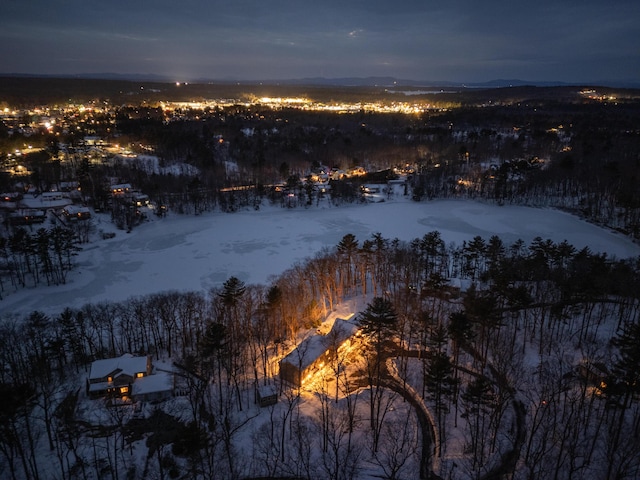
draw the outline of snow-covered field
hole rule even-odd
[[[267,283],[270,276],[279,274],[297,262],[314,255],[324,247],[334,247],[346,233],[353,233],[360,242],[379,231],[385,238],[409,241],[439,229],[445,242],[459,244],[478,235],[487,239],[495,233],[508,245],[519,238],[528,243],[537,236],[559,242],[565,239],[579,249],[587,245],[594,251],[621,258],[640,256],[640,247],[623,236],[598,227],[561,211],[514,206],[498,206],[462,200],[447,200],[418,203],[398,197],[387,202],[352,206],[299,209],[265,208],[228,214],[218,212],[195,216],[170,215],[161,219],[151,215],[149,221],[128,233],[114,228],[107,215],[95,219],[98,230],[116,232],[116,237],[87,244],[77,257],[77,267],[70,275],[67,285],[6,292],[0,303],[0,313],[28,313],[35,310],[51,313],[93,302],[123,300],[133,296],[172,290],[204,290],[220,285],[232,275],[248,283]]]

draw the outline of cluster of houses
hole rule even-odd
[[[365,168],[360,166],[356,166],[345,170],[340,169],[336,167],[331,168],[327,166],[322,165],[311,170],[311,181],[312,181],[318,184],[327,184],[331,180],[341,180],[346,178],[355,177],[366,175],[367,172]]]
[[[55,191],[39,192],[33,187],[24,187],[24,193],[19,191],[0,193],[0,210],[6,222],[13,226],[29,225],[43,223],[47,217],[47,212],[52,211],[63,221],[68,223],[79,220],[86,220],[91,218],[91,212],[88,207],[76,204],[81,201],[78,182],[61,182]]]
[[[138,207],[148,206],[150,202],[148,195],[144,194],[139,190],[135,189],[128,183],[121,183],[119,184],[111,184],[110,189],[111,196],[114,200],[124,204],[126,204]]]
[[[90,219],[92,215],[91,211],[87,206],[81,205],[82,199],[78,182],[60,182],[55,191],[39,192],[34,187],[27,187],[24,193],[20,191],[0,193],[0,213],[8,224],[14,226],[22,226],[43,223],[47,218],[47,212],[53,212],[59,220],[67,224]],[[120,203],[132,205],[136,207],[149,206],[149,196],[135,189],[128,183],[112,184],[109,189],[112,199]]]
[[[151,356],[136,356],[127,353],[119,357],[96,360],[91,365],[89,376],[86,380],[86,393],[89,398],[96,399],[100,398],[117,399],[127,402],[159,402],[173,397],[176,391],[175,377],[172,372],[160,370],[152,365]],[[337,357],[339,349],[347,345],[359,330],[358,325],[352,321],[353,315],[347,319],[336,318],[327,334],[317,332],[304,340],[279,362],[280,369],[279,376],[281,383],[299,388],[312,378],[315,373]],[[278,390],[274,384],[260,386],[256,393],[256,403],[262,407],[278,403]]]

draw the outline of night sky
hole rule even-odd
[[[567,0],[524,2],[501,0],[392,1],[368,0],[229,0],[225,1],[159,0],[0,0],[0,73],[63,74],[112,73],[164,75],[176,81],[211,79],[266,80],[312,77],[358,77],[383,76],[426,81],[478,82],[498,79],[576,82],[640,80],[640,2],[636,0],[611,1]]]

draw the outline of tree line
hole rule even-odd
[[[73,258],[80,249],[76,233],[71,229],[57,225],[51,228],[38,228],[35,232],[31,232],[24,228],[16,228],[7,236],[0,236],[0,295],[4,291],[43,285],[60,285],[66,282],[67,276],[74,266]]]

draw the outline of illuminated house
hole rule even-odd
[[[46,214],[43,210],[37,209],[20,209],[16,211],[9,214],[9,223],[12,225],[29,225],[37,223],[43,223],[46,219]]]
[[[84,207],[72,205],[68,205],[63,209],[62,213],[67,221],[87,220],[91,218],[91,213],[88,207]]]
[[[20,200],[22,199],[22,195],[20,193],[12,192],[6,193],[0,193],[0,207],[5,209],[12,210],[16,209],[18,205]]]
[[[358,331],[358,326],[348,320],[336,318],[328,335],[316,334],[306,338],[290,353],[280,361],[279,375],[281,380],[298,387],[317,370],[333,360],[336,356],[339,348],[349,340]]]
[[[121,196],[130,192],[132,189],[131,185],[127,183],[123,183],[125,184],[119,184],[111,185],[110,188],[112,196]]]
[[[136,357],[130,354],[125,354],[120,357],[93,361],[89,376],[87,380],[87,391],[88,395],[94,398],[109,396],[122,397],[129,397],[132,393],[132,388],[136,380],[152,374],[151,356]]]

